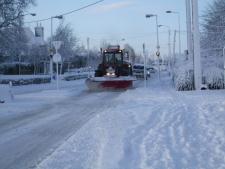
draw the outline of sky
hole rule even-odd
[[[74,31],[74,34],[80,39],[80,43],[86,46],[87,37],[90,37],[90,48],[100,48],[100,43],[104,40],[112,44],[116,44],[118,43],[122,46],[126,43],[130,44],[136,51],[136,53],[142,53],[142,47],[144,42],[146,44],[146,48],[149,54],[154,54],[156,50],[156,27],[155,18],[146,19],[145,14],[157,14],[159,19],[159,24],[170,26],[171,30],[178,30],[178,16],[175,14],[166,14],[165,11],[170,10],[175,11],[180,13],[181,21],[181,29],[182,51],[186,49],[186,15],[185,0],[104,0],[104,1],[96,5],[69,15],[64,17],[64,23],[70,24]],[[61,14],[81,7],[97,1],[97,0],[42,0],[36,0],[36,6],[30,8],[29,12],[34,12],[38,15],[34,17],[28,16],[25,17],[25,21],[30,21],[47,18]],[[162,55],[167,54],[168,48],[168,28],[164,27],[159,29],[160,48]],[[200,16],[207,8],[207,6],[214,0],[199,0],[199,10]],[[49,20],[41,23],[45,30],[45,39],[50,36],[50,29],[51,25]],[[61,21],[57,19],[53,19],[53,30],[55,30],[57,26]],[[32,28],[36,26],[38,23],[25,24]],[[173,32],[170,39],[173,40]]]

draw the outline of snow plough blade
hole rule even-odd
[[[133,87],[133,81],[137,80],[136,79],[136,78],[129,76],[125,77],[117,77],[113,78],[109,77],[95,77],[89,78],[86,80],[86,84],[89,89],[89,90],[93,91],[110,90],[125,90]]]

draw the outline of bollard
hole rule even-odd
[[[14,95],[12,90],[13,84],[12,86],[12,81],[10,81],[9,84],[9,94],[12,102],[14,99]]]

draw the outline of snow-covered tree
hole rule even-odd
[[[134,48],[130,45],[129,44],[125,44],[124,46],[124,50],[127,52],[128,52],[130,58],[131,58],[130,60],[133,64],[135,62],[136,56]]]
[[[6,61],[14,62],[12,61],[18,61],[20,56],[23,55],[23,56],[28,54],[27,36],[26,38],[26,36],[23,28],[18,26],[19,27],[13,27],[5,29],[2,32],[2,34],[0,34],[0,55],[5,58],[3,59]]]
[[[10,26],[16,26],[23,20],[23,16],[25,15],[24,11],[31,5],[33,5],[35,4],[35,0],[1,0],[0,3],[0,33],[2,32],[4,28],[8,28]]]
[[[79,48],[78,39],[74,34],[74,32],[70,25],[68,24],[64,24],[64,22],[62,22],[57,28],[55,33],[53,37],[53,41],[62,41],[63,43],[59,51],[60,55],[61,54],[65,61],[67,61],[71,59],[74,55],[76,50]]]
[[[225,26],[225,1],[223,0],[214,0],[214,1],[208,8],[203,16],[203,28],[201,44],[202,50],[203,62],[205,66],[214,66],[222,68],[223,66],[222,58],[223,54],[223,48],[225,45],[225,30],[224,32]]]
[[[35,0],[1,0],[0,3],[0,61],[2,62],[6,60],[11,61],[13,61],[18,60],[18,56],[25,55],[26,55],[27,51],[27,47],[26,43],[27,41],[24,30],[22,29],[23,25],[23,18],[26,14],[25,10],[26,11],[30,6],[35,4]]]
[[[201,40],[201,52],[203,68],[203,81],[205,81],[208,85],[213,86],[215,87],[213,88],[221,88],[221,81],[225,81],[223,79],[223,74],[221,73],[223,69],[223,49],[225,45],[225,9],[225,1],[223,0],[214,0],[208,7],[203,16],[203,22],[202,27],[203,25]],[[212,73],[207,73],[210,72]]]

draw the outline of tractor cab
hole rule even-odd
[[[123,52],[124,51],[120,50],[119,46],[116,46],[116,48],[110,48],[106,50],[103,51],[103,64],[114,67],[118,65],[122,65],[123,63]]]
[[[105,76],[112,77],[127,76],[132,75],[132,65],[124,61],[124,54],[123,50],[120,49],[120,46],[109,46],[109,47],[101,52],[102,54],[102,62],[103,63],[99,64],[98,68],[95,72],[95,77],[101,77]]]

